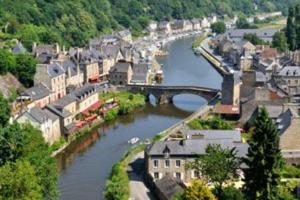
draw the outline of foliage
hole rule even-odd
[[[106,114],[105,112],[104,119],[106,121],[111,121],[117,118],[118,114],[118,109],[113,109],[109,110]]]
[[[294,200],[298,199],[293,195],[293,193],[297,187],[298,183],[299,185],[298,181],[286,181],[288,182],[281,183],[281,184],[278,188],[278,194],[277,199],[280,200]]]
[[[254,29],[257,27],[254,25],[252,25],[248,22],[246,17],[244,16],[240,16],[242,17],[239,17],[236,23],[236,27],[240,29]]]
[[[244,39],[250,42],[254,45],[267,45],[268,43],[263,40],[256,35],[256,34],[249,33],[244,35]]]
[[[54,142],[49,148],[49,150],[51,153],[58,150],[60,148],[67,143],[66,142],[66,141],[62,136],[58,141]]]
[[[226,32],[226,26],[224,22],[223,21],[219,21],[217,22],[212,24],[211,26],[212,32],[217,34],[221,34]]]
[[[282,170],[281,171],[281,176],[284,178],[300,178],[300,168],[290,164],[286,164]]]
[[[116,163],[112,168],[112,170],[110,178],[107,182],[106,185],[105,193],[104,194],[106,199],[111,200],[127,200],[129,197],[129,179],[126,171],[125,168],[122,163]]]
[[[29,199],[42,200],[41,186],[39,184],[39,180],[36,174],[34,167],[27,161],[18,160],[16,163],[7,163],[0,168],[0,199],[13,200],[25,200]]]
[[[253,2],[248,0],[216,0],[212,1],[206,0],[167,0],[163,1],[159,0],[133,0],[129,1],[119,0],[54,0],[2,0],[0,3],[0,29],[4,32],[3,37],[8,38],[14,37],[19,39],[30,49],[32,42],[52,43],[57,42],[67,45],[80,46],[87,44],[88,39],[98,34],[111,32],[113,30],[123,27],[130,28],[135,35],[140,35],[150,20],[156,20],[160,21],[172,19],[194,18],[208,16],[212,13],[219,15],[225,14],[231,16],[236,12],[240,12],[247,15],[256,13],[255,4],[258,6],[258,11],[272,11],[279,9],[286,13],[288,7],[298,0],[280,0],[274,1],[272,0],[258,1]]]
[[[9,121],[11,109],[7,99],[5,98],[1,92],[0,93],[0,128],[5,126],[6,124],[7,126],[8,121]]]
[[[282,32],[279,32],[275,33],[273,37],[272,46],[274,48],[278,48],[276,49],[280,52],[285,52],[287,49],[287,39],[285,35],[286,34]]]
[[[289,12],[287,22],[286,34],[288,46],[289,46],[289,50],[294,51],[300,49],[300,4],[297,5],[289,8]]]
[[[1,154],[0,161],[0,166],[4,165],[7,162],[14,162],[23,155],[24,140],[24,136],[19,125],[18,124],[14,124],[12,125],[4,127],[6,128],[1,128],[0,131],[0,150]]]
[[[223,188],[220,198],[220,200],[244,200],[244,198],[242,192],[238,189],[232,186],[228,186],[228,187]]]
[[[250,141],[248,141],[249,147],[247,157],[244,161],[248,168],[243,169],[244,173],[244,183],[243,190],[245,195],[249,200],[262,199],[276,199],[277,192],[277,188],[280,182],[280,175],[279,173],[283,166],[283,162],[281,153],[279,147],[279,135],[276,127],[272,120],[269,116],[265,108],[261,109],[257,118],[256,118],[254,127],[255,127],[254,133]]]
[[[48,145],[44,143],[44,140],[40,131],[28,124],[21,126],[15,123],[4,128],[0,130],[0,146],[1,158],[0,169],[5,168],[6,164],[10,162],[18,164],[18,160],[27,161],[33,169],[35,178],[23,180],[23,185],[11,185],[13,182],[6,179],[5,180],[10,182],[2,182],[2,184],[14,187],[15,191],[22,190],[23,187],[32,187],[30,184],[33,179],[37,180],[39,188],[32,192],[38,193],[43,199],[56,199],[58,195],[57,188],[57,171],[55,159],[50,157],[50,154],[48,149]],[[14,199],[14,196],[6,196],[7,199]],[[26,198],[29,199],[36,199],[34,198]]]
[[[8,72],[10,72],[17,77],[20,82],[26,87],[30,87],[33,85],[34,77],[36,70],[36,68],[37,60],[32,57],[31,55],[27,54],[19,54],[15,55],[5,49],[0,49],[0,74],[4,75]]]
[[[210,189],[206,187],[204,182],[200,180],[194,180],[189,187],[187,187],[183,194],[183,200],[214,200],[216,199],[213,194],[210,190]]]
[[[237,152],[235,148],[231,149],[222,149],[220,145],[208,145],[206,149],[205,155],[200,156],[191,163],[191,168],[199,172],[204,178],[213,183],[216,189],[216,196],[220,199],[223,190],[223,186],[225,183],[234,181],[239,177],[237,172],[239,168],[240,164],[239,160],[236,156]]]
[[[218,116],[215,116],[211,118],[206,119],[208,120],[200,119],[195,119],[188,123],[189,128],[193,129],[194,130],[206,130],[210,129],[217,130],[229,130],[233,129],[232,125],[227,122],[223,120]]]
[[[207,35],[206,34],[202,34],[198,36],[197,36],[195,40],[193,41],[192,46],[193,49],[197,48],[201,45],[202,41],[206,39],[207,37]]]

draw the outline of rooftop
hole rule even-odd
[[[24,97],[24,95],[27,96],[31,97],[31,99],[36,100],[41,99],[50,95],[51,93],[51,92],[47,87],[42,84],[38,84],[34,86],[25,90],[22,94]]]

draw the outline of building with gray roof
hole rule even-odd
[[[243,40],[245,34],[254,34],[258,36],[261,39],[267,42],[272,42],[274,34],[281,30],[275,29],[231,29],[226,32],[227,37],[234,41],[238,42],[239,41]]]
[[[240,133],[239,131],[231,130],[232,131],[224,130],[205,130],[201,131],[186,131],[186,139],[180,140],[159,141],[152,144],[148,146],[145,150],[145,156],[146,170],[148,175],[152,177],[155,181],[160,179],[169,174],[173,177],[181,180],[186,183],[190,181],[194,178],[198,178],[199,174],[191,169],[187,169],[186,166],[189,163],[193,161],[200,155],[204,155],[206,151],[207,145],[220,145],[224,149],[231,149],[235,148],[237,151],[237,157],[241,158],[246,156],[248,149],[248,144],[242,143]]]
[[[53,113],[52,113],[45,109],[43,110],[37,107],[34,107],[26,111],[19,116],[16,120],[19,123],[29,123],[41,131],[42,135],[47,143],[52,144],[60,139],[61,135],[61,130],[60,126],[59,117]]]

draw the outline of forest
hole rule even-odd
[[[263,12],[281,10],[284,14],[288,14],[288,7],[297,1],[295,0],[214,0],[112,0],[12,0],[0,0],[0,41],[8,41],[14,38],[21,40],[28,49],[33,41],[44,43],[51,43],[56,42],[70,46],[84,46],[91,37],[123,28],[130,28],[135,36],[140,36],[150,20],[156,20],[158,21],[183,18],[188,19],[196,17],[208,16],[213,13],[219,15],[226,15],[231,16],[236,13],[242,13],[247,15],[262,11]]]

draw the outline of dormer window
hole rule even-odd
[[[169,158],[170,154],[170,150],[168,146],[166,145],[163,151],[164,156],[165,158]]]

